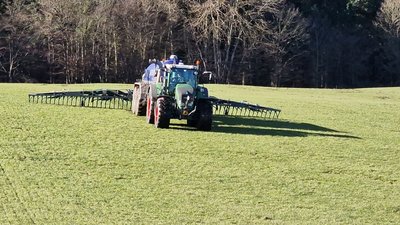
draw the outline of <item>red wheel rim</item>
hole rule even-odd
[[[158,118],[159,112],[158,103],[155,107],[154,116],[154,120],[156,125],[158,125]]]
[[[150,98],[147,98],[147,109],[146,116],[147,114],[147,118],[150,122],[151,112],[151,102]]]

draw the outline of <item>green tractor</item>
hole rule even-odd
[[[186,65],[179,63],[176,56],[172,55],[169,60],[162,62],[155,60],[151,61],[144,74],[141,81],[134,84],[133,90],[100,89],[94,90],[70,91],[64,91],[41,93],[33,93],[28,95],[29,102],[51,104],[76,106],[81,107],[102,108],[131,110],[136,116],[146,116],[147,122],[153,124],[158,128],[169,128],[171,119],[186,119],[188,125],[204,131],[209,131],[212,127],[212,119],[213,115],[251,117],[256,117],[265,119],[270,118],[278,118],[280,114],[281,110],[249,103],[245,101],[240,102],[221,99],[215,97],[209,96],[207,88],[198,84],[207,78],[210,80],[212,74],[208,72],[199,73],[199,62],[194,65]]]
[[[156,128],[169,128],[171,119],[186,119],[189,126],[194,127],[200,130],[207,131],[211,130],[212,126],[213,105],[209,98],[207,88],[199,85],[200,78],[206,76],[211,77],[211,72],[205,72],[200,75],[198,65],[185,65],[181,63],[164,63],[154,60],[146,70],[141,82],[135,82],[132,97],[132,111],[135,115],[142,116],[146,115],[147,122],[155,125]]]

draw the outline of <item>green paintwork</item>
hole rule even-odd
[[[181,115],[185,111],[187,113],[195,109],[195,104],[197,99],[201,99],[208,98],[208,91],[206,87],[199,86],[199,73],[198,69],[192,68],[188,68],[185,66],[180,67],[178,65],[175,67],[173,67],[164,72],[164,79],[159,79],[156,85],[156,90],[157,96],[169,96],[175,100],[177,113]]]

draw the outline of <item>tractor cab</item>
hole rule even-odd
[[[191,88],[193,93],[193,91],[197,86],[197,79],[198,73],[197,69],[192,66],[180,65],[176,65],[178,66],[173,66],[168,70],[167,75],[167,82],[166,86],[168,87],[168,94],[170,95],[174,95],[177,87],[180,86],[186,86],[190,89]]]

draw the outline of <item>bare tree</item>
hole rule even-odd
[[[273,71],[271,77],[271,86],[280,86],[284,79],[289,80],[292,78],[288,75],[295,73],[297,71],[293,71],[295,64],[306,51],[305,45],[307,44],[309,37],[307,30],[309,25],[307,20],[303,18],[298,9],[291,6],[287,6],[285,3],[282,8],[274,13],[272,17],[272,20],[265,29],[264,40],[263,46],[269,51],[274,62]]]
[[[175,51],[174,38],[177,34],[172,33],[175,31],[174,26],[178,21],[179,17],[179,9],[177,5],[177,1],[170,1],[160,0],[156,1],[138,0],[128,0],[117,3],[115,12],[116,18],[115,25],[119,31],[118,33],[125,48],[119,52],[124,56],[123,63],[131,68],[127,72],[130,77],[134,78],[138,78],[141,74],[146,62],[151,58],[159,58],[166,57]]]
[[[73,0],[69,1],[49,0],[38,0],[40,13],[37,21],[40,25],[40,31],[45,40],[47,47],[47,56],[48,62],[51,66],[51,83],[55,79],[60,79],[57,75],[64,75],[66,83],[86,82],[94,80],[101,82],[111,81],[110,73],[114,75],[118,73],[118,40],[114,20],[114,7],[117,1],[113,0],[102,1],[96,0]],[[94,73],[97,77],[92,77]]]
[[[257,42],[257,29],[255,29],[263,20],[264,15],[269,12],[274,11],[280,0],[262,0],[234,1],[207,0],[205,1],[191,1],[190,6],[190,12],[186,22],[187,26],[191,29],[199,53],[206,67],[208,62],[207,58],[211,58],[212,63],[217,75],[217,79],[221,82],[225,82],[229,83],[231,80],[232,67],[235,59],[241,61],[239,55],[245,56],[249,49]]]
[[[390,75],[389,79],[392,85],[400,83],[400,73],[399,75],[400,67],[400,1],[396,0],[385,0],[382,5],[380,11],[377,16],[375,23],[377,27],[384,31],[384,43],[383,47],[386,59],[384,67]]]
[[[161,52],[174,51],[173,32],[173,27],[177,22],[179,15],[177,11],[177,1],[165,1],[129,0],[125,1],[111,0],[73,0],[69,1],[51,0],[38,0],[40,12],[37,22],[41,24],[41,33],[45,38],[48,50],[47,54],[48,62],[52,66],[51,74],[57,79],[57,74],[64,74],[66,83],[91,81],[110,82],[121,80],[131,81],[140,74],[145,62],[150,58],[160,58]]]
[[[10,82],[16,81],[16,72],[19,68],[22,60],[27,57],[32,49],[34,36],[33,35],[33,30],[26,12],[29,8],[24,1],[13,1],[6,4],[6,16],[1,17],[0,38],[1,45],[0,50],[0,71],[1,71],[7,74],[8,80]]]
[[[44,40],[44,44],[47,48],[46,52],[48,63],[50,66],[50,82],[61,82],[59,75],[65,76],[65,82],[70,83],[72,82],[76,67],[75,66],[76,57],[75,50],[74,38],[79,18],[78,16],[79,6],[76,1],[46,0],[38,0],[40,13],[36,21],[36,22],[40,28],[40,34]]]
[[[397,0],[385,0],[381,6],[380,12],[378,14],[375,23],[376,27],[377,26],[387,33],[389,35],[398,38],[400,38],[400,2]]]

